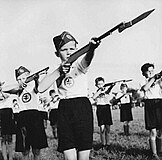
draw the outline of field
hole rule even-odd
[[[100,140],[99,129],[97,125],[97,121],[94,109],[94,122],[95,126],[94,131],[93,150],[91,151],[90,158],[92,160],[149,160],[150,158],[150,153],[148,141],[148,131],[145,130],[144,125],[144,121],[143,108],[139,108],[137,107],[138,108],[133,108],[133,116],[134,120],[130,123],[130,136],[126,137],[128,136],[123,135],[123,128],[122,124],[119,120],[119,109],[113,110],[112,111],[113,120],[113,124],[111,127],[111,137],[110,141],[111,143],[111,147],[109,151],[103,150],[101,148]],[[63,160],[63,156],[61,153],[57,152],[57,142],[58,141],[53,138],[50,125],[48,124],[46,132],[47,134],[49,147],[41,150],[41,160]],[[22,159],[22,158],[20,153],[14,153],[14,159]],[[15,142],[15,137],[14,140]]]

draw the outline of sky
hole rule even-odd
[[[116,31],[106,38],[102,40],[100,46],[96,49],[94,58],[88,73],[88,80],[90,93],[95,90],[94,81],[96,77],[100,76],[104,77],[106,83],[122,79],[133,79],[133,81],[128,84],[136,89],[142,76],[140,69],[143,64],[147,62],[155,64],[155,72],[160,72],[162,69],[162,52],[162,45],[160,44],[162,41],[162,23],[161,19],[162,15],[162,0],[13,0],[0,0],[0,81],[5,81],[7,85],[15,83],[15,69],[22,65],[31,70],[31,74],[48,66],[50,67],[49,72],[51,72],[59,65],[60,61],[55,55],[55,49],[52,41],[53,37],[60,34],[64,31],[68,31],[79,41],[78,48],[80,48],[87,44],[92,37],[98,37],[118,24],[122,22],[127,22],[133,19],[143,13],[150,10],[155,9],[155,11],[146,18],[133,26],[120,33]]]

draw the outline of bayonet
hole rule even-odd
[[[146,12],[137,17],[131,21],[124,23],[123,21],[123,25],[120,26],[118,30],[119,32],[120,33],[127,28],[128,28],[139,22],[144,19],[152,13],[155,9],[153,9],[151,10]]]

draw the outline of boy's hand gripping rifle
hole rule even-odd
[[[47,74],[47,72],[49,68],[50,67],[47,67],[33,74],[28,77],[27,78],[25,82],[28,83],[33,80],[37,78],[39,75],[43,74]]]
[[[119,34],[120,33],[124,30],[132,26],[140,21],[144,19],[154,11],[156,9],[153,9],[144,13],[132,20],[126,23],[122,22],[111,29],[94,40],[99,41],[100,41],[110,35],[115,31],[118,30]],[[80,49],[75,52],[75,53],[70,56],[66,63],[71,63],[71,64],[81,56],[89,51],[89,44],[86,45]],[[57,85],[58,87],[62,78],[63,80],[64,75],[60,75],[60,76],[57,80]]]

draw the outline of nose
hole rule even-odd
[[[72,54],[71,50],[67,50],[67,55],[71,56],[70,55]]]

